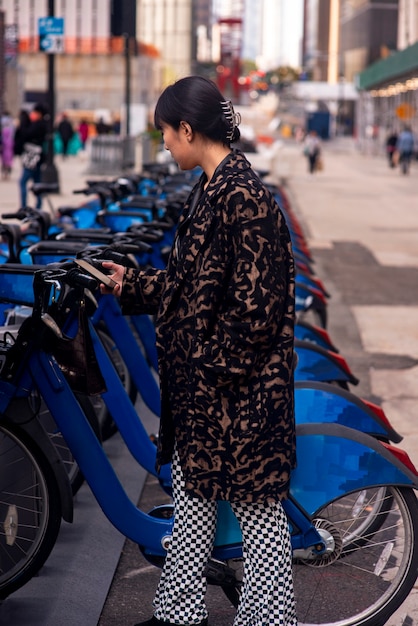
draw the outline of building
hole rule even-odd
[[[384,152],[386,139],[389,133],[399,131],[404,124],[411,127],[416,137],[418,136],[418,0],[399,0],[397,48],[369,65],[360,72],[356,78],[357,87],[359,91],[358,118],[358,135],[360,148],[366,152]]]
[[[137,0],[137,38],[146,45],[152,46],[157,50],[161,60],[162,80],[162,87],[175,80],[191,73],[192,57],[192,49],[197,49],[196,44],[192,45],[192,23],[193,17],[192,0]]]
[[[398,38],[397,43],[397,49],[402,50],[410,46],[418,40],[418,0],[399,0]]]
[[[325,81],[331,83],[337,83],[342,71],[341,65],[339,28],[340,8],[340,0],[304,0],[304,28],[302,49],[303,53],[303,68],[308,77],[314,81]]]
[[[136,35],[136,0],[131,0],[115,3],[110,0],[54,0],[54,17],[64,19],[64,34],[62,38],[62,52],[54,54],[55,76],[55,111],[59,113],[64,110],[79,111],[81,116],[98,110],[110,120],[124,115],[125,101],[129,98],[132,104],[148,107],[153,103],[161,87],[161,73],[158,50],[139,41]],[[5,106],[15,114],[19,108],[35,102],[48,100],[48,53],[40,49],[39,19],[48,17],[48,1],[0,0],[0,10],[4,12],[6,28],[15,33],[16,41],[15,53],[7,67]],[[11,90],[10,85],[17,85]],[[129,83],[129,95],[127,89]]]
[[[127,58],[130,64],[130,97],[132,103],[152,106],[161,89],[168,83],[197,69],[197,60],[204,62],[212,59],[211,30],[213,21],[212,0],[54,0],[54,16],[64,18],[64,33],[62,53],[55,54],[56,96],[56,111],[67,109],[90,110],[106,109],[112,112],[120,111],[126,95]],[[19,84],[13,97],[10,90],[8,107],[14,110],[22,103],[44,99],[47,89],[47,54],[39,49],[39,18],[48,16],[48,0],[0,0],[0,7],[9,33],[15,32],[16,46],[15,62],[10,64],[8,85],[12,84],[12,76],[19,75]]]
[[[341,0],[340,33],[341,70],[347,80],[353,80],[356,75],[371,64],[397,50],[399,5],[398,0]]]
[[[357,74],[377,60],[397,49],[399,4],[397,0],[305,0],[303,59],[304,69],[312,80],[339,82],[343,77],[345,81],[352,82]]]

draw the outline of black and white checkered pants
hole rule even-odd
[[[243,538],[244,577],[240,600],[233,626],[297,626],[293,588],[290,537],[287,519],[280,502],[268,505],[258,504],[241,504],[234,502],[231,507],[239,522]],[[154,600],[155,617],[176,624],[198,624],[208,616],[205,604],[206,582],[204,570],[211,553],[216,529],[217,505],[216,501],[203,501],[186,493],[177,451],[175,451],[172,464],[172,480],[175,516],[172,538]]]

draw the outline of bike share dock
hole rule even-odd
[[[312,176],[308,172],[300,144],[288,143],[282,150],[289,174],[287,192],[292,207],[298,214],[314,255],[316,272],[330,291],[328,331],[360,381],[355,394],[380,402],[397,431],[405,438],[400,446],[407,451],[414,463],[418,465],[418,427],[416,416],[418,401],[418,293],[418,249],[416,242],[418,223],[416,200],[418,189],[418,163],[413,163],[409,177],[402,176],[398,170],[390,170],[384,157],[358,155],[350,139],[343,138],[324,146],[324,170]],[[138,550],[127,544],[117,575],[116,570],[125,540],[107,521],[87,488],[83,486],[76,497],[74,524],[62,524],[60,539],[40,574],[0,605],[0,625],[6,626],[129,626],[151,615],[151,604],[159,571],[144,561]],[[131,458],[116,437],[106,442],[106,447],[132,500],[138,500],[147,475]],[[53,204],[78,204],[80,197],[71,195],[71,190],[81,187],[87,167],[82,155],[57,161],[63,195],[51,197]],[[219,589],[211,589],[209,601],[211,626],[225,626],[232,623],[234,610]],[[387,625],[396,626],[418,624],[418,593],[415,589]],[[11,180],[2,182],[2,212],[17,210],[20,164],[16,162]],[[158,489],[151,486],[146,492],[147,500],[157,493],[159,503],[163,500]],[[146,423],[150,432],[155,431],[155,419],[150,416]]]

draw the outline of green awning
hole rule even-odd
[[[405,49],[395,53],[384,59],[379,60],[358,74],[358,88],[361,90],[368,90],[377,88],[386,85],[394,80],[410,76],[415,72],[418,76],[418,42]]]

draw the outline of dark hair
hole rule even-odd
[[[48,109],[47,105],[41,102],[37,103],[36,103],[32,110],[35,112],[37,112],[43,116],[44,118],[48,113]]]
[[[177,130],[182,120],[191,125],[192,130],[201,134],[214,141],[223,143],[227,145],[239,139],[240,133],[237,125],[239,121],[235,115],[228,115],[229,109],[233,111],[232,105],[225,100],[215,83],[201,76],[189,76],[175,82],[164,90],[158,100],[154,115],[154,126],[161,131],[162,124],[167,124]],[[225,106],[228,111],[225,115]]]
[[[21,109],[18,116],[19,120],[19,124],[22,126],[29,126],[31,122],[30,117],[30,116],[27,110],[23,109]]]

